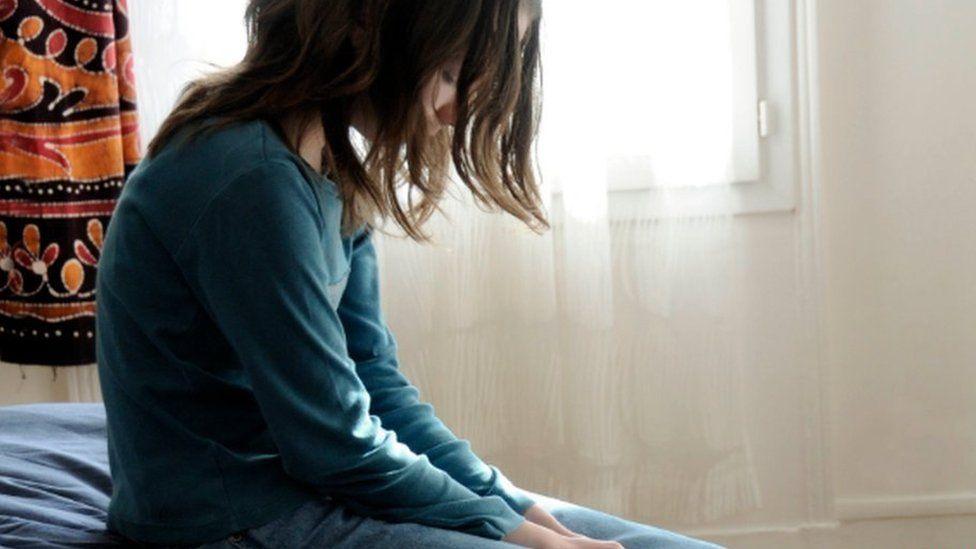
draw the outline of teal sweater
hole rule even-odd
[[[342,207],[337,188],[289,149],[266,121],[254,121],[220,129],[181,147],[173,140],[157,156],[142,161],[125,184],[107,232],[99,263],[96,352],[108,423],[108,445],[113,488],[108,517],[109,528],[136,540],[158,543],[204,543],[269,521],[314,498],[331,498],[357,513],[393,522],[414,522],[499,540],[521,524],[532,499],[474,453],[468,441],[454,436],[398,368],[397,344],[380,311],[376,254],[370,231],[364,226],[350,236],[339,233]]]

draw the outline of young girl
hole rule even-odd
[[[250,47],[241,63],[189,84],[121,193],[100,258],[96,348],[106,409],[113,488],[107,527],[131,540],[154,544],[253,547],[503,547],[506,542],[534,548],[590,548],[635,547],[715,547],[710,544],[571,504],[555,509],[556,500],[515,487],[496,467],[486,464],[439,420],[398,368],[396,342],[380,312],[373,227],[389,219],[417,241],[426,239],[421,229],[445,191],[449,161],[473,195],[540,230],[547,227],[529,157],[539,111],[534,96],[539,58],[539,0],[250,0],[246,13]],[[350,138],[352,128],[368,142],[368,153],[360,155]]]

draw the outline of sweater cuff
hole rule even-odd
[[[537,502],[517,487],[494,465],[488,465],[492,471],[492,476],[487,495],[496,495],[502,498],[513,510],[522,515]]]

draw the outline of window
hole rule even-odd
[[[601,166],[588,168],[590,176],[602,178],[607,194],[607,214],[612,218],[629,218],[793,210],[798,167],[797,87],[798,61],[803,52],[794,35],[794,20],[802,0],[605,0],[599,3],[575,0],[545,0],[543,6],[543,114],[540,149],[543,175],[552,185],[557,201],[572,175],[573,163],[581,156],[598,155]]]

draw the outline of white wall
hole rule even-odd
[[[736,547],[972,547],[976,542],[976,345],[976,125],[976,3],[969,0],[818,0],[820,162],[817,166],[823,263],[825,340],[823,354],[828,460],[824,461],[827,503],[822,513],[794,514],[792,524],[777,523],[780,513],[768,509],[763,522],[739,525],[745,530],[712,537]],[[783,248],[768,247],[771,268],[777,255],[785,262],[778,275],[784,277],[791,266]],[[795,431],[779,443],[804,445],[804,434]],[[797,497],[812,495],[796,478],[792,486]],[[801,356],[780,341],[782,360]],[[786,224],[762,229],[786,235]]]
[[[976,31],[976,2],[969,0],[821,0],[820,23],[824,222],[828,331],[836,489],[842,512],[865,510],[854,498],[947,498],[960,507],[976,512],[976,330]],[[943,499],[918,506],[947,504]]]

